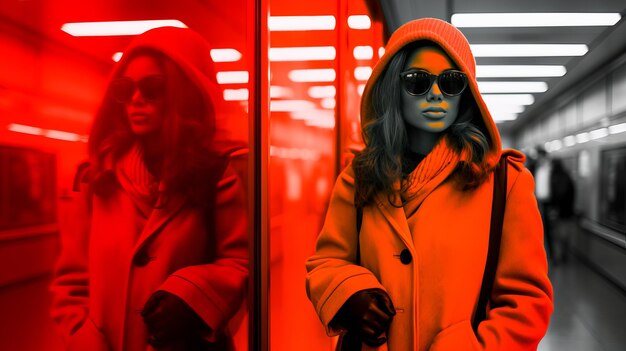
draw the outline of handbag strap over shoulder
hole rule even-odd
[[[494,172],[494,184],[489,241],[488,254],[479,297],[478,303],[472,324],[474,332],[476,332],[480,323],[486,318],[487,304],[490,298],[493,287],[497,267],[499,258],[505,208],[506,200],[507,178],[507,164],[506,157],[502,157]]]
[[[362,223],[363,213],[363,208],[357,205],[356,210],[356,226],[357,232],[356,259],[356,263],[360,265],[360,232]]]

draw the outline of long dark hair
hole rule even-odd
[[[352,163],[355,174],[355,183],[356,189],[355,206],[365,206],[372,203],[375,195],[381,192],[390,198],[409,189],[411,179],[403,172],[404,154],[410,142],[401,111],[401,87],[399,76],[410,53],[425,42],[421,41],[406,46],[396,53],[375,83],[372,93],[374,117],[362,126],[362,134],[366,147],[356,155]],[[485,162],[485,157],[490,147],[490,141],[480,112],[468,87],[462,94],[459,109],[459,114],[453,125],[448,128],[443,137],[447,138],[450,146],[459,154],[465,153],[467,162],[461,161],[453,173],[458,186],[464,190],[473,188],[481,184],[488,177],[489,169]],[[393,183],[398,179],[402,180],[400,189],[393,189]]]
[[[215,112],[210,100],[203,95],[197,85],[170,59],[158,51],[143,49],[131,53],[125,63],[116,71],[121,74],[130,61],[139,56],[149,56],[154,58],[162,69],[166,78],[166,90],[164,96],[165,117],[160,132],[160,137],[165,151],[162,170],[162,180],[166,185],[165,196],[177,191],[184,194],[195,204],[204,205],[209,191],[216,181],[212,179],[223,167],[225,161],[216,156],[213,146],[213,136],[215,132]],[[110,194],[110,187],[115,181],[115,177],[110,167],[126,153],[137,139],[131,130],[123,104],[115,102],[108,88],[103,102],[95,117],[89,140],[90,175],[93,191],[97,194],[103,196]]]

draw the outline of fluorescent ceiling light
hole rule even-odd
[[[371,75],[372,71],[372,68],[368,66],[359,66],[354,69],[354,75],[356,80],[364,81],[368,80]]]
[[[66,141],[73,141],[71,142],[81,141],[86,142],[88,138],[87,136],[81,136],[75,133],[68,132],[56,130],[50,130],[19,124],[12,123],[8,125],[8,130],[21,133],[33,135],[43,136],[48,138]]]
[[[270,111],[275,112],[290,112],[297,111],[310,110],[315,108],[315,104],[313,102],[306,100],[270,100]]]
[[[268,22],[269,31],[297,31],[320,30],[334,30],[336,25],[336,20],[334,16],[327,15],[329,16],[270,16]]]
[[[478,82],[478,86],[481,93],[542,93],[548,90],[548,85],[544,82],[484,82],[480,81],[482,82]]]
[[[548,27],[571,26],[612,26],[620,20],[621,16],[619,13],[474,13],[470,14],[453,14],[451,20],[453,25],[460,28],[477,27]]]
[[[43,135],[46,137],[59,140],[70,141],[74,142],[79,141],[81,137],[78,134],[74,133],[67,132],[55,130],[46,130]]]
[[[118,61],[122,58],[123,54],[122,52],[117,52],[112,55],[112,58],[114,62],[120,62]]]
[[[357,87],[357,91],[360,97],[363,93],[365,88],[365,84],[359,84]]]
[[[476,72],[477,78],[511,77],[560,77],[566,74],[566,70],[565,66],[559,65],[478,65],[476,68]]]
[[[99,22],[86,22],[66,23],[61,26],[61,30],[73,36],[111,36],[134,35],[141,34],[151,29],[160,27],[169,26],[184,28],[188,27],[182,22],[178,20],[146,20],[144,21],[121,21]]]
[[[307,126],[312,126],[331,129],[335,127],[335,115],[334,111],[326,110],[315,109],[313,110],[294,112],[290,114],[293,119],[299,120],[303,120]]]
[[[8,125],[8,130],[15,132],[34,135],[43,135],[43,130],[40,128],[25,125],[12,123]]]
[[[320,46],[318,47],[294,47],[272,48],[269,49],[269,59],[274,62],[297,61],[309,61],[330,60],[334,60],[336,56],[336,51],[334,46]]]
[[[623,123],[615,125],[609,127],[609,130],[610,134],[616,134],[626,132],[626,123]]]
[[[475,57],[545,57],[578,56],[582,56],[587,53],[588,49],[587,45],[581,44],[472,44],[471,49]]]
[[[563,146],[563,144],[561,140],[554,140],[545,143],[544,146],[546,150],[546,151],[551,152],[560,150]]]
[[[369,46],[356,46],[353,50],[353,55],[355,59],[360,60],[368,60],[373,58],[374,52],[373,47]]]
[[[247,101],[249,97],[249,93],[248,89],[244,88],[240,89],[224,89],[223,95],[225,101]]]
[[[514,120],[516,119],[518,115],[513,113],[500,113],[498,114],[493,114],[492,116],[495,122],[510,121]]]
[[[503,103],[495,103],[491,102],[493,103],[488,104],[488,108],[492,115],[499,113],[506,113],[504,114],[514,113],[518,114],[523,112],[525,110],[525,106],[523,105],[519,105]]]
[[[352,15],[348,17],[348,24],[349,28],[354,29],[367,29],[371,28],[371,19],[366,15]]]
[[[279,98],[292,97],[293,95],[293,90],[290,88],[288,88],[280,86],[270,86],[270,98]]]
[[[588,132],[584,132],[576,135],[576,142],[579,143],[584,143],[589,141],[589,134]]]
[[[334,111],[319,109],[311,109],[313,110],[308,110],[296,111],[290,114],[291,118],[297,120],[306,120],[335,118]]]
[[[289,159],[297,159],[315,161],[319,159],[319,151],[312,149],[289,148],[279,147],[274,145],[270,145],[270,156],[275,157]]]
[[[335,126],[335,120],[334,118],[332,119],[317,119],[307,120],[305,121],[305,125],[309,126],[322,128],[329,129],[333,129]]]
[[[210,56],[214,62],[235,62],[241,59],[242,55],[238,50],[230,48],[223,49],[210,49]]]
[[[336,101],[335,98],[325,98],[320,101],[321,106],[325,109],[334,109],[336,105]]]
[[[288,73],[289,79],[294,82],[331,82],[335,81],[336,77],[336,71],[333,69],[303,69],[299,70],[293,70]]]
[[[327,86],[313,86],[308,89],[308,95],[312,98],[324,98],[335,97],[336,95],[336,90],[335,86],[329,85]]]
[[[601,128],[589,132],[589,136],[590,140],[596,140],[605,137],[609,135],[609,131],[608,128]]]
[[[576,144],[576,139],[574,136],[570,135],[571,136],[566,136],[563,140],[564,145],[567,147],[568,147],[572,146]]]
[[[484,100],[488,105],[495,104],[500,104],[504,103],[518,105],[530,105],[534,103],[534,97],[530,94],[483,94],[482,96]]]
[[[217,80],[219,84],[231,84],[248,83],[249,79],[249,75],[247,71],[225,71],[223,72],[217,72]]]

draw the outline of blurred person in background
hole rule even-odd
[[[478,90],[475,73],[475,61],[466,38],[455,27],[442,20],[427,18],[407,22],[392,35],[364,90],[361,106],[364,149],[340,175],[335,185],[325,222],[316,244],[316,253],[307,260],[307,293],[329,336],[342,334],[339,347],[343,350],[443,351],[456,350],[534,350],[546,332],[553,307],[551,283],[548,278],[541,223],[530,172],[523,167],[524,155],[514,150],[502,151],[498,130]],[[472,320],[476,313],[488,248],[494,188],[494,170],[499,163],[507,169],[506,202],[499,259],[485,319],[474,326]],[[362,218],[359,223],[357,208],[361,210]]]
[[[103,101],[95,117],[89,139],[89,161],[80,166],[74,182],[74,220],[69,228],[62,228],[61,239],[62,251],[57,264],[51,289],[53,296],[52,314],[69,350],[228,350],[234,348],[225,328],[242,303],[248,274],[246,209],[243,189],[226,156],[219,153],[219,147],[215,144],[216,122],[221,96],[216,82],[208,42],[190,29],[164,27],[148,31],[133,40],[114,69]]]
[[[569,248],[569,238],[576,229],[576,219],[574,207],[576,192],[576,188],[573,180],[560,159],[554,159],[552,162],[552,167],[550,175],[550,211],[549,216],[554,235],[554,244],[556,244],[554,248],[554,262],[558,264],[567,261]]]
[[[545,245],[548,259],[554,261],[554,242],[552,232],[552,227],[550,218],[551,186],[552,161],[544,148],[540,146],[537,149],[537,156],[534,169],[535,193],[543,224]]]

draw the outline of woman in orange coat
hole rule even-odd
[[[220,96],[210,56],[210,46],[196,33],[188,29],[165,27],[149,31],[135,38],[116,67],[102,104],[95,118],[89,140],[89,163],[79,169],[75,183],[75,214],[71,228],[62,229],[62,248],[51,289],[54,294],[52,314],[66,342],[68,350],[108,350],[143,351],[156,349],[173,350],[228,350],[232,345],[223,330],[242,302],[248,273],[246,216],[243,189],[238,178],[215,144],[216,121]]]
[[[512,150],[503,152],[497,128],[478,90],[475,73],[475,62],[466,39],[461,32],[446,22],[435,19],[420,19],[405,24],[393,34],[380,61],[374,69],[364,91],[361,110],[365,148],[341,174],[335,185],[326,220],[317,242],[316,253],[307,260],[307,293],[329,335],[345,333],[356,336],[363,349],[405,351],[534,350],[545,333],[553,307],[552,292],[542,240],[542,226],[536,203],[532,175],[523,167],[524,155]],[[474,332],[471,322],[475,313],[487,256],[493,191],[493,172],[502,155],[507,156],[507,180],[506,203],[499,259],[487,315]],[[356,206],[362,207],[362,224],[357,234]]]

